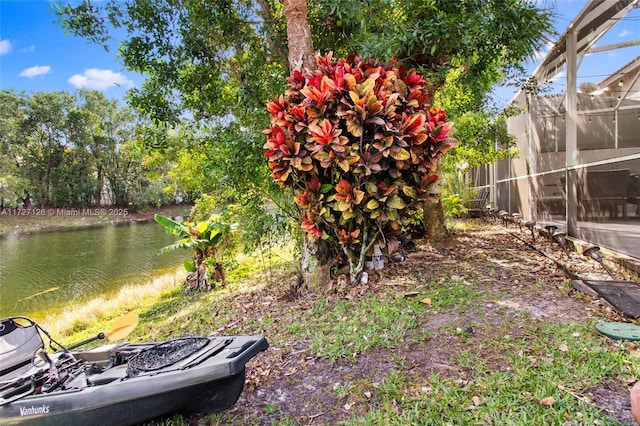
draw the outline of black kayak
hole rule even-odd
[[[225,410],[235,403],[242,391],[245,380],[245,363],[269,347],[263,336],[231,336],[187,337],[161,342],[134,344],[125,343],[104,345],[93,349],[76,351],[62,350],[48,355],[37,330],[43,331],[37,324],[25,318],[15,317],[2,320],[0,324],[0,424],[66,425],[130,425],[172,413],[201,414]]]

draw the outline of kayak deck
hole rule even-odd
[[[34,368],[19,380],[13,380],[16,390],[5,384],[0,392],[0,423],[51,425],[55,424],[78,425],[105,424],[105,418],[111,424],[124,425],[133,424],[171,413],[204,413],[225,410],[235,403],[243,389],[245,377],[245,363],[269,346],[263,336],[217,336],[176,339],[158,343],[126,344],[107,345],[84,351],[53,354],[52,359],[60,371],[57,380],[62,382],[54,387],[49,366]]]

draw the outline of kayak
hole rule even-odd
[[[33,343],[34,330],[43,330],[33,322],[23,325],[12,319],[4,319],[0,325],[0,424],[65,425],[130,425],[173,413],[200,414],[222,411],[232,406],[240,396],[244,386],[246,363],[269,346],[263,336],[229,336],[185,337],[166,341],[134,344],[124,343],[108,344],[85,350],[61,350],[48,355],[43,347]],[[5,331],[18,323],[14,330]],[[33,358],[27,364],[28,354]]]

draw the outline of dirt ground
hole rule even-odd
[[[373,274],[368,284],[340,294],[340,289],[334,289],[333,297],[364,297],[369,294],[411,294],[413,278],[440,280],[453,277],[475,283],[483,298],[474,309],[443,309],[424,318],[421,329],[440,330],[448,326],[461,326],[473,322],[504,327],[506,307],[509,324],[508,334],[516,338],[532,331],[532,323],[577,322],[595,317],[614,321],[624,319],[603,301],[575,291],[555,263],[527,247],[498,225],[488,225],[478,222],[475,228],[458,232],[442,247],[434,247],[418,242],[414,249],[406,252],[408,260],[397,263],[388,263],[382,273]],[[425,343],[412,341],[411,332],[392,350],[378,348],[364,352],[355,361],[339,360],[334,363],[309,355],[307,341],[292,342],[290,347],[273,347],[248,363],[246,388],[235,406],[222,414],[222,423],[267,425],[278,419],[295,419],[295,424],[334,424],[372,409],[375,397],[369,401],[365,398],[348,404],[335,393],[335,383],[363,378],[370,383],[379,382],[397,367],[398,356],[404,359],[404,367],[423,374],[436,373],[464,381],[468,372],[456,366],[454,357],[459,348],[483,348],[481,355],[496,372],[505,369],[501,353],[494,353],[481,344],[490,337],[491,327],[482,327],[482,330],[471,330],[464,339],[454,333],[437,333]],[[610,380],[589,391],[592,403],[622,424],[635,425],[630,413],[629,384]],[[595,279],[607,279],[604,271],[598,264],[575,253],[568,255],[539,236],[537,245],[564,263],[575,273]],[[304,298],[287,298],[282,289],[265,289],[279,300],[277,310],[298,309],[306,302]],[[621,271],[618,279],[629,279]],[[528,234],[524,232],[518,235],[528,239]]]

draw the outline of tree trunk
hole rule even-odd
[[[196,250],[194,257],[194,262],[195,270],[187,275],[184,283],[186,287],[185,292],[205,291],[210,290],[210,285],[206,265],[204,261],[205,257],[203,250]]]
[[[302,293],[317,293],[330,278],[330,267],[331,263],[329,245],[327,241],[320,239],[311,240],[309,234],[305,233],[301,253],[301,262],[299,274],[299,286]]]
[[[444,211],[441,192],[437,194],[430,194],[429,200],[424,203],[423,213],[425,228],[425,237],[430,241],[434,242],[441,241],[449,235],[446,227]]]
[[[442,201],[442,187],[439,181],[431,187],[436,191],[431,191],[429,199],[423,204],[423,215],[425,230],[425,237],[432,242],[437,242],[441,241],[449,235],[446,227],[443,202]],[[429,89],[429,98],[432,103],[436,92],[446,81],[443,80],[433,81]],[[441,178],[442,172],[440,164],[437,168],[437,173]]]
[[[212,290],[218,282],[224,287],[226,284],[226,271],[221,262],[217,261],[213,262],[205,262],[209,259],[215,259],[215,248],[211,247],[205,250],[199,249],[195,251],[194,260],[195,271],[188,274],[184,283],[186,292],[207,291]]]
[[[367,225],[366,221],[362,226],[363,231],[362,238],[363,243],[359,247],[359,251],[354,250],[343,246],[343,251],[348,259],[349,265],[349,279],[351,284],[355,286],[360,283],[364,268],[366,255],[375,245],[380,235],[380,231],[375,231],[372,238],[368,238],[368,230]]]
[[[102,205],[103,200],[102,199],[102,191],[104,184],[103,179],[104,181],[103,172],[103,167],[104,166],[100,165],[98,167],[96,180],[97,186],[93,195],[94,195],[94,200],[95,204],[99,206]]]
[[[315,60],[311,33],[307,18],[307,4],[306,0],[284,0],[284,10],[287,26],[288,59],[290,72],[292,74],[294,70],[301,70],[305,68],[311,69],[315,69]]]
[[[209,291],[211,286],[207,277],[207,273],[206,268],[204,264],[201,264],[196,267],[196,271],[189,273],[185,279],[185,293],[191,293],[199,291]]]
[[[315,57],[309,24],[307,18],[307,0],[284,0],[283,3],[287,29],[288,59],[290,74],[297,70],[307,69],[312,70],[316,68]],[[304,292],[316,292],[330,279],[331,252],[327,241],[320,239],[311,240],[308,234],[305,234],[302,248],[299,278],[299,285]]]

